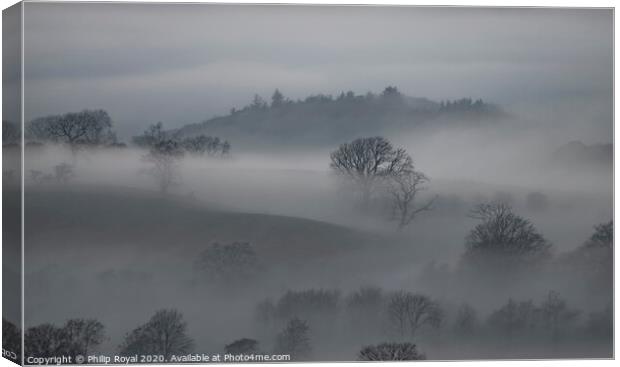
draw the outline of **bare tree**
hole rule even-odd
[[[281,354],[290,354],[292,359],[303,359],[308,357],[311,351],[310,340],[308,335],[309,329],[307,322],[294,317],[287,324],[284,330],[277,336],[276,343],[276,353]]]
[[[206,155],[212,157],[226,157],[230,152],[230,143],[227,141],[223,141],[217,137],[202,135],[197,135],[199,136],[189,137],[182,140],[182,145],[185,150],[191,154],[196,155]]]
[[[330,167],[338,174],[352,181],[362,193],[363,206],[367,206],[371,197],[373,191],[378,183],[386,179],[403,173],[413,168],[412,159],[403,148],[394,148],[388,140],[382,137],[370,137],[368,138],[360,138],[348,143],[343,144],[335,151],[330,154],[331,162]]]
[[[141,147],[152,147],[167,140],[171,139],[175,140],[176,136],[169,136],[164,129],[163,122],[159,122],[155,124],[152,124],[144,131],[142,135],[136,136],[132,139],[134,144]]]
[[[413,337],[420,328],[426,325],[436,328],[440,326],[443,316],[443,312],[437,303],[425,295],[415,294],[401,291],[392,295],[388,304],[388,315],[390,320],[402,338],[408,332]]]
[[[43,324],[37,326],[31,327],[26,330],[24,337],[25,354],[28,356],[37,357],[49,357],[54,356],[69,355],[69,350],[70,346],[66,331],[64,329],[51,324]]]
[[[88,145],[98,145],[107,144],[115,141],[116,137],[112,131],[112,122],[110,117],[106,111],[102,110],[84,110],[76,113],[67,113],[63,115],[55,115],[39,118],[30,122],[27,127],[27,135],[29,139],[37,140],[50,141],[68,144],[74,153],[79,146]]]
[[[550,291],[540,307],[540,310],[543,326],[550,331],[553,340],[557,340],[560,336],[562,331],[564,331],[574,323],[579,315],[579,311],[569,309],[565,300],[560,297],[559,293],[554,291]]]
[[[501,202],[486,204],[480,204],[471,212],[471,216],[482,221],[466,237],[466,246],[465,259],[473,262],[479,266],[493,266],[501,268],[504,272],[514,266],[521,264],[532,264],[549,258],[551,254],[551,245],[536,229],[528,220],[514,213],[510,206]]]
[[[157,180],[160,191],[165,195],[172,185],[178,185],[180,176],[178,169],[178,161],[184,154],[183,150],[177,141],[171,139],[159,142],[151,147],[148,154],[143,157],[143,160],[151,165],[145,172]]]
[[[164,309],[159,311],[145,324],[135,329],[126,336],[123,344],[119,347],[121,355],[148,354],[153,354],[162,355],[167,360],[171,355],[191,353],[193,342],[186,334],[187,325],[183,318],[181,313],[173,309],[169,310]]]
[[[64,329],[72,349],[72,355],[88,355],[94,348],[102,343],[105,337],[104,332],[104,327],[102,323],[94,319],[71,319],[65,324]]]
[[[395,361],[418,360],[423,360],[427,358],[423,354],[418,352],[415,344],[406,342],[402,343],[382,343],[378,345],[364,347],[358,354],[358,360],[363,361]]]
[[[410,224],[420,212],[431,210],[435,197],[422,205],[415,205],[420,191],[427,189],[424,185],[429,181],[428,177],[422,173],[414,170],[412,166],[412,168],[401,173],[393,175],[389,181],[389,191],[393,199],[393,217],[398,223],[398,228],[401,229]]]

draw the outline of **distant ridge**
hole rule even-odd
[[[209,119],[200,123],[188,125],[173,131],[183,137],[203,134],[220,137],[231,141],[236,148],[253,147],[276,147],[295,146],[318,147],[331,146],[362,135],[374,135],[388,131],[404,131],[421,126],[442,126],[460,124],[472,125],[494,121],[506,116],[499,106],[482,101],[465,98],[457,100],[436,102],[425,98],[417,98],[404,95],[395,87],[387,87],[381,94],[368,93],[364,95],[356,95],[353,91],[343,92],[336,97],[321,94],[294,101],[287,98],[277,89],[273,94],[269,103],[257,94],[251,104],[238,109],[233,108],[228,115]]]

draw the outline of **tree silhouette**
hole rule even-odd
[[[536,229],[528,220],[514,213],[510,206],[501,202],[486,204],[480,204],[472,211],[471,216],[481,221],[466,237],[464,260],[482,269],[501,269],[501,274],[525,264],[534,264],[549,258],[551,254],[551,245]]]
[[[70,354],[71,347],[67,332],[63,329],[48,323],[28,328],[25,333],[24,337],[25,355],[35,357],[46,357],[66,355]]]
[[[48,323],[28,328],[24,336],[25,351],[27,356],[40,357],[65,356],[89,355],[99,345],[104,341],[104,326],[98,321],[94,319],[69,319],[61,328]]]
[[[412,158],[401,148],[394,148],[386,138],[378,137],[360,138],[348,143],[343,144],[330,155],[331,160],[330,167],[338,174],[352,181],[361,192],[363,205],[367,207],[372,193],[378,183],[387,179],[404,173],[404,172],[413,170]]]
[[[358,360],[363,361],[395,361],[418,360],[422,360],[426,359],[425,355],[418,352],[415,344],[406,342],[402,343],[382,343],[378,345],[363,347],[358,355]]]
[[[253,110],[257,111],[264,110],[268,107],[266,102],[264,101],[262,97],[255,93],[252,104],[248,107]]]
[[[579,273],[586,286],[589,293],[602,291],[606,293],[613,288],[614,251],[613,246],[613,221],[611,221],[595,226],[594,232],[589,239],[576,249],[565,255],[562,259],[568,270],[571,274]]]
[[[425,295],[416,294],[400,291],[392,295],[388,304],[388,316],[390,321],[401,337],[408,333],[413,337],[420,328],[426,325],[436,328],[440,326],[444,314],[438,304]]]
[[[284,103],[284,97],[282,93],[277,89],[273,92],[271,106],[273,108],[277,108],[281,107]]]
[[[593,248],[611,249],[613,245],[613,221],[608,221],[610,222],[600,224],[595,227],[595,231],[590,238],[585,244],[586,247]]]
[[[572,323],[574,323],[579,315],[578,311],[569,309],[565,300],[560,297],[559,293],[554,291],[550,291],[540,307],[541,320],[544,327],[550,331],[553,340],[559,339],[561,332],[570,327]]]
[[[276,353],[281,354],[290,354],[292,359],[303,359],[308,357],[311,351],[310,340],[308,335],[309,329],[307,322],[294,317],[287,324],[284,330],[276,337]]]
[[[228,155],[230,152],[230,143],[227,141],[223,141],[216,137],[201,135],[190,137],[183,139],[181,143],[182,147],[189,153],[195,155],[205,155],[213,157],[222,157]]]
[[[138,146],[145,147],[152,147],[167,140],[173,139],[177,138],[174,136],[170,136],[165,132],[164,127],[162,121],[155,124],[151,124],[141,135],[133,137],[133,143]]]
[[[64,331],[69,341],[72,351],[71,355],[87,355],[92,352],[95,347],[101,344],[104,340],[104,327],[102,323],[94,319],[72,319],[67,321],[64,327]]]
[[[178,185],[180,176],[178,169],[178,161],[185,154],[179,143],[176,140],[168,139],[155,143],[150,149],[148,154],[143,157],[143,161],[151,165],[145,172],[157,180],[160,191],[165,195],[172,185]]]
[[[401,229],[410,224],[420,212],[431,210],[434,198],[421,205],[416,205],[416,200],[419,196],[419,192],[427,188],[422,186],[430,180],[422,173],[416,171],[412,168],[401,173],[393,175],[389,181],[389,190],[393,199],[393,217],[398,223],[398,228]]]
[[[26,134],[29,139],[48,141],[68,144],[74,153],[79,146],[89,145],[93,146],[113,143],[117,139],[112,131],[112,120],[106,111],[102,110],[84,110],[76,113],[67,113],[63,115],[55,115],[43,117],[33,120],[28,124]]]
[[[121,355],[129,355],[140,354],[144,355],[151,354],[163,355],[166,360],[172,355],[183,354],[190,353],[193,347],[193,341],[186,334],[187,325],[183,318],[181,313],[173,309],[165,309],[159,311],[145,324],[135,329],[125,336],[125,340],[119,347]]]

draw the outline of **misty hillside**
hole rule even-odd
[[[167,198],[139,190],[111,189],[95,192],[74,187],[70,189],[30,190],[25,203],[27,213],[26,224],[29,228],[37,228],[36,235],[29,239],[28,249],[44,255],[65,250],[92,254],[104,249],[112,254],[119,250],[128,254],[134,252],[175,256],[182,255],[191,258],[212,243],[249,242],[256,247],[257,252],[275,263],[284,262],[294,263],[362,250],[368,245],[385,243],[377,236],[324,222],[281,216],[233,212],[210,209],[184,198]],[[99,259],[92,259],[95,264]]]
[[[465,98],[459,100],[437,102],[422,98],[413,98],[400,93],[396,87],[388,87],[380,94],[357,95],[350,91],[335,97],[328,95],[318,95],[310,96],[303,100],[291,101],[276,89],[269,103],[257,95],[251,104],[239,109],[233,108],[228,115],[210,119],[201,123],[188,125],[175,131],[184,137],[202,134],[221,137],[232,142],[237,148],[258,147],[270,147],[275,148],[288,145],[322,147],[338,144],[349,139],[365,135],[375,135],[387,131],[406,131],[412,128],[423,126],[431,126],[444,127],[457,124],[478,124],[495,120],[505,115],[499,107],[482,101]]]

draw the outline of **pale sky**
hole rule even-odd
[[[528,108],[546,113],[571,114],[571,107],[584,113],[584,123],[602,124],[602,131],[611,130],[613,78],[613,14],[611,10],[382,7],[207,5],[203,4],[80,4],[25,3],[25,120],[43,115],[92,108],[108,109],[122,138],[139,132],[151,122],[163,121],[169,128],[198,122],[249,103],[256,92],[267,99],[276,87],[293,99],[317,93],[335,94],[350,89],[357,93],[380,92],[386,85],[397,85],[405,94],[438,100],[465,97],[481,98],[519,109]]]

